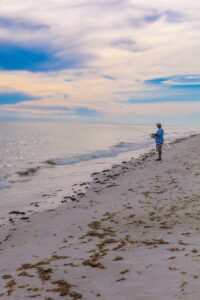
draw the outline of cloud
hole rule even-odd
[[[134,40],[128,39],[118,39],[120,40],[113,41],[112,45],[117,48],[120,49],[127,51],[134,52],[141,52],[147,50],[145,49],[141,49],[143,48],[139,46]]]
[[[171,10],[168,10],[164,11],[162,15],[165,17],[168,22],[177,23],[182,22],[186,19],[186,15],[180,12],[180,11]]]
[[[143,9],[145,10],[141,10],[141,15],[139,16],[134,16],[132,17],[128,20],[130,25],[137,28],[144,27],[155,23],[159,21],[163,21],[167,23],[167,22],[172,23],[178,23],[182,22],[186,19],[186,15],[181,12],[177,10],[173,10],[167,9],[168,10],[158,9]]]
[[[164,102],[169,108],[174,101],[178,106],[183,102],[187,108],[192,100],[198,106],[199,90],[197,79],[200,75],[199,44],[200,34],[199,29],[200,23],[199,18],[200,2],[196,0],[186,1],[174,0],[164,1],[154,0],[150,1],[142,0],[137,3],[132,0],[74,0],[73,3],[63,0],[42,1],[32,0],[23,3],[16,0],[2,0],[0,16],[0,88],[17,91],[38,98],[27,101],[26,108],[19,102],[9,108],[18,113],[24,109],[28,113],[37,114],[40,109],[41,115],[53,115],[57,113],[56,108],[67,107],[73,109],[60,109],[60,113],[73,113],[80,114],[90,117],[100,113],[102,117],[108,116],[112,117],[121,116],[125,119],[127,115],[142,114],[143,110],[151,115],[157,106],[162,114],[162,106],[158,104]],[[188,78],[196,76],[195,82]]]
[[[8,17],[0,17],[0,26],[1,30],[3,28],[9,29],[15,31],[37,31],[50,29],[48,28],[50,27],[45,24],[41,24],[32,22],[29,22],[21,18],[14,18],[10,17],[6,16]]]

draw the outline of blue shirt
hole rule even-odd
[[[159,137],[155,137],[155,142],[158,143],[163,143],[164,141],[164,130],[161,128],[159,128],[156,133],[158,136]]]

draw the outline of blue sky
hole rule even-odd
[[[195,102],[200,103],[200,76],[188,76],[175,76],[162,78],[156,78],[145,81],[145,85],[156,89],[156,93],[153,89],[153,93],[149,92],[148,95],[144,94],[138,95],[137,97],[129,98],[128,101],[129,104],[139,104],[162,103],[190,103]]]
[[[25,101],[26,102],[31,100],[35,100],[36,98],[34,96],[18,92],[4,92],[0,93],[0,103],[1,105],[10,104],[17,104],[17,103]]]
[[[123,120],[152,120],[158,117],[167,120],[177,119],[181,122],[197,119],[200,114],[200,76],[199,41],[200,37],[199,26],[200,4],[198,0],[192,0],[188,3],[178,0],[170,0],[163,2],[155,0],[150,1],[144,0],[137,1],[127,0],[103,0],[99,2],[92,0],[57,1],[37,0],[20,3],[16,0],[10,0],[1,2],[0,24],[0,119],[35,118],[70,120],[89,119],[94,121]]]
[[[82,62],[82,57],[75,54],[72,54],[64,58],[60,58],[56,56],[56,54],[52,50],[46,49],[40,46],[31,46],[33,47],[27,46],[1,42],[0,45],[0,59],[1,63],[0,66],[0,70],[13,71],[20,71],[41,72],[56,71],[68,69],[75,69],[81,66]]]
[[[41,49],[26,48],[21,46],[9,44],[7,43],[1,43],[0,46],[0,58],[1,64],[0,66],[1,70],[13,71],[14,70],[23,71],[21,70],[32,71],[41,71],[45,69],[45,64],[51,60],[51,55],[47,53]]]

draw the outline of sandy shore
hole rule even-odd
[[[200,146],[200,135],[170,145],[165,151],[162,162],[155,162],[155,154],[151,153],[140,158],[114,166],[109,170],[93,175],[93,180],[85,195],[81,194],[73,198],[63,197],[63,205],[56,209],[34,214],[28,218],[24,217],[1,227],[0,260],[0,299],[51,299],[120,300],[162,300],[185,299],[196,300],[200,299],[200,288],[199,284],[200,272],[199,264],[200,258],[200,164],[199,152]]]

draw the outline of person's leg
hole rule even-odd
[[[158,154],[158,158],[155,160],[158,161],[162,160],[162,144],[157,143],[156,146],[156,147]]]
[[[156,143],[156,150],[159,156],[159,154],[158,143]],[[156,160],[157,160],[157,159],[156,158]]]
[[[159,151],[158,152],[159,156],[158,159],[161,160],[162,160],[162,150],[161,150]]]
[[[159,153],[159,159],[162,160],[162,153],[163,143],[160,144]]]

